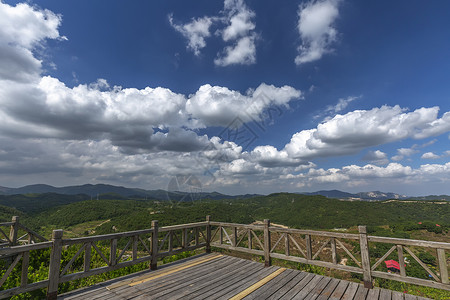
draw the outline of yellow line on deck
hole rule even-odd
[[[244,298],[253,292],[267,283],[279,275],[286,270],[285,268],[281,268],[266,277],[251,286],[238,294],[229,299],[230,300],[240,300]]]
[[[215,256],[197,260],[188,264],[182,264],[181,266],[168,269],[164,271],[158,272],[155,275],[152,271],[152,274],[141,276],[140,277],[133,280],[125,281],[126,282],[121,282],[105,287],[109,290],[123,286],[127,285],[132,286],[134,286],[148,281],[168,275],[200,264],[217,258],[222,256],[224,255],[215,255]]]

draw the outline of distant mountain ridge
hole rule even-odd
[[[417,196],[408,196],[400,194],[389,192],[385,192],[375,191],[367,192],[351,193],[345,192],[338,190],[320,190],[322,191],[310,192],[300,192],[297,194],[312,195],[320,195],[324,196],[328,198],[335,198],[344,200],[367,201],[379,201],[395,199],[402,200],[432,201],[450,201],[450,195],[439,195]]]
[[[95,198],[101,195],[106,195],[126,197],[136,197],[160,200],[186,201],[202,199],[223,199],[248,198],[261,195],[256,194],[234,195],[227,195],[216,192],[196,192],[168,191],[160,189],[156,190],[148,190],[136,188],[130,188],[105,184],[87,184],[74,186],[56,187],[44,184],[35,184],[17,188],[0,187],[0,195],[31,194],[38,194],[51,193],[67,195],[74,195],[83,194]]]
[[[335,198],[349,200],[375,201],[379,201],[391,199],[408,199],[412,197],[404,195],[388,192],[373,191],[369,192],[350,193],[344,192],[337,190],[322,190],[317,192],[305,193],[300,193],[298,194],[311,195],[321,195],[330,198]]]
[[[77,195],[81,194],[96,198],[99,196],[102,198],[108,197],[143,198],[159,200],[186,201],[205,199],[214,199],[214,200],[239,198],[244,199],[263,195],[257,194],[229,195],[216,192],[207,192],[195,191],[191,192],[175,191],[168,191],[160,189],[154,190],[148,190],[137,188],[130,188],[105,184],[87,184],[74,186],[56,187],[44,184],[34,184],[16,188],[12,188],[0,186],[0,195],[31,194],[36,194],[51,193],[67,195]],[[434,195],[418,197],[402,195],[397,193],[374,191],[368,192],[350,193],[337,190],[322,190],[314,192],[299,192],[296,194],[311,195],[321,195],[330,198],[334,198],[346,200],[377,201],[396,199],[402,200],[406,199],[421,200],[427,201],[432,200],[450,201],[450,196],[446,195]]]

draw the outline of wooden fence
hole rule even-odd
[[[356,273],[362,274],[366,287],[372,287],[373,277],[383,278],[448,290],[450,289],[446,251],[450,251],[450,243],[445,243],[371,236],[367,235],[366,226],[359,226],[359,234],[353,234],[293,229],[271,226],[269,220],[264,220],[264,225],[252,225],[218,222],[212,222],[208,215],[205,222],[159,227],[158,221],[153,221],[150,229],[79,238],[63,239],[63,230],[54,230],[51,241],[0,249],[0,255],[10,255],[15,258],[0,280],[0,286],[3,285],[17,264],[22,261],[20,286],[0,291],[0,299],[40,288],[47,288],[47,299],[56,299],[58,284],[110,271],[148,261],[151,269],[155,270],[159,259],[182,252],[206,247],[206,252],[210,252],[213,247],[263,256],[266,266],[270,266],[272,258],[285,260]],[[32,251],[49,248],[50,258],[48,276],[45,280],[29,283],[28,264]],[[430,280],[408,276],[408,271],[404,264],[404,251],[430,274]],[[417,257],[414,250],[421,247],[435,250],[438,266],[434,271]],[[400,274],[388,273],[381,263],[396,253],[400,265]],[[393,245],[382,257],[370,257],[369,244],[376,245],[380,243]],[[68,260],[62,260],[63,249],[76,247],[76,253]],[[93,265],[91,258],[95,255],[101,258],[103,265]],[[76,260],[82,260],[82,264],[78,269],[73,266]]]
[[[446,290],[450,290],[448,271],[448,259],[445,252],[450,250],[450,243],[371,236],[367,235],[366,226],[359,226],[359,233],[355,234],[294,229],[270,226],[270,220],[264,220],[264,225],[249,225],[218,222],[209,222],[213,229],[211,246],[234,251],[238,251],[263,256],[266,266],[270,266],[272,258],[280,259],[355,273],[362,274],[365,287],[372,288],[373,284],[373,277],[377,277]],[[405,265],[405,251],[428,273],[430,279],[416,278],[408,275]],[[436,253],[438,267],[436,272],[419,259],[413,248],[430,248]],[[379,243],[393,245],[382,257],[371,257],[369,251],[369,243]],[[381,265],[388,257],[393,255],[396,251],[401,271],[397,274],[388,272],[386,267]],[[338,261],[338,256],[347,259],[350,263],[343,263],[343,260]]]
[[[13,216],[11,222],[6,222],[0,223],[0,247],[9,247],[19,245],[30,244],[38,242],[43,242],[47,241],[47,239],[19,222],[19,216]],[[9,235],[7,233],[9,228]]]

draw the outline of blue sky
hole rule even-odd
[[[171,179],[177,176],[196,176],[205,191],[218,191],[229,194],[310,191],[325,189],[338,189],[352,192],[378,190],[414,195],[450,193],[448,186],[450,179],[450,76],[450,3],[443,1],[284,1],[229,0],[221,1],[52,1],[33,2],[1,1],[0,9],[0,185],[14,187],[36,183],[45,183],[58,186],[88,183],[107,183],[134,187],[166,189]]]

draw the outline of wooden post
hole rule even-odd
[[[306,258],[307,260],[311,260],[312,258],[312,249],[311,240],[311,236],[307,234],[308,235],[305,235],[306,252],[307,257]]]
[[[211,253],[211,227],[210,223],[211,219],[210,215],[207,215],[206,218],[207,225],[206,226],[206,253]]]
[[[271,244],[269,226],[270,228],[270,220],[268,219],[264,219],[264,251],[265,267],[267,267],[271,266],[271,260],[270,256]]]
[[[84,262],[84,267],[83,265],[84,272],[88,272],[90,270],[91,258],[91,252],[92,244],[91,242],[87,242],[85,245]]]
[[[134,261],[138,258],[137,254],[138,250],[138,245],[139,239],[138,235],[134,235],[132,238],[132,260]]]
[[[403,251],[403,246],[401,245],[397,245],[397,249],[399,262],[400,270],[400,275],[403,277],[407,276],[406,275],[405,265]]]
[[[219,228],[220,234],[219,232],[220,240],[220,244],[223,244],[223,227],[221,226],[219,226]]]
[[[168,247],[168,251],[171,252],[173,251],[173,231],[169,231],[168,234],[169,234]]]
[[[20,287],[22,288],[27,286],[28,284],[28,274],[29,260],[29,256],[30,252],[28,251],[23,253],[22,269],[21,276],[21,283]]]
[[[198,246],[199,242],[199,228],[197,227],[194,228],[195,242],[195,246]]]
[[[252,233],[251,229],[248,229],[248,234],[247,232],[248,236],[248,249],[252,249]]]
[[[233,247],[237,247],[238,237],[238,232],[237,227],[233,227],[233,232],[232,245]]]
[[[151,252],[151,262],[150,269],[153,270],[157,270],[158,249],[158,222],[159,221],[155,220],[153,222],[152,220],[152,225],[153,231],[152,235]]]
[[[110,266],[112,266],[116,265],[117,247],[117,239],[112,239],[110,242]]]
[[[187,228],[183,228],[182,231],[182,248],[187,248],[189,246],[188,237],[188,230]]]
[[[332,260],[333,264],[337,264],[337,255],[336,246],[336,242],[335,238],[331,238],[331,244]]]
[[[437,249],[437,253],[438,259],[439,269],[441,280],[442,283],[447,284],[449,283],[448,270],[445,253],[445,250],[443,249]]]
[[[17,245],[17,241],[19,226],[19,216],[13,216],[12,218],[12,222],[14,223],[10,228],[10,246],[14,246]]]
[[[371,273],[370,258],[369,251],[367,234],[367,230],[366,226],[358,226],[359,232],[360,241],[361,259],[363,270],[363,275],[364,287],[369,288],[369,289],[373,288],[372,277]]]
[[[53,243],[51,252],[49,270],[49,279],[47,291],[47,300],[56,300],[57,298],[58,286],[59,282],[61,261],[62,244],[63,230],[53,230],[52,237]]]
[[[285,233],[285,255],[288,256],[290,255],[290,248],[289,237],[289,233]]]

